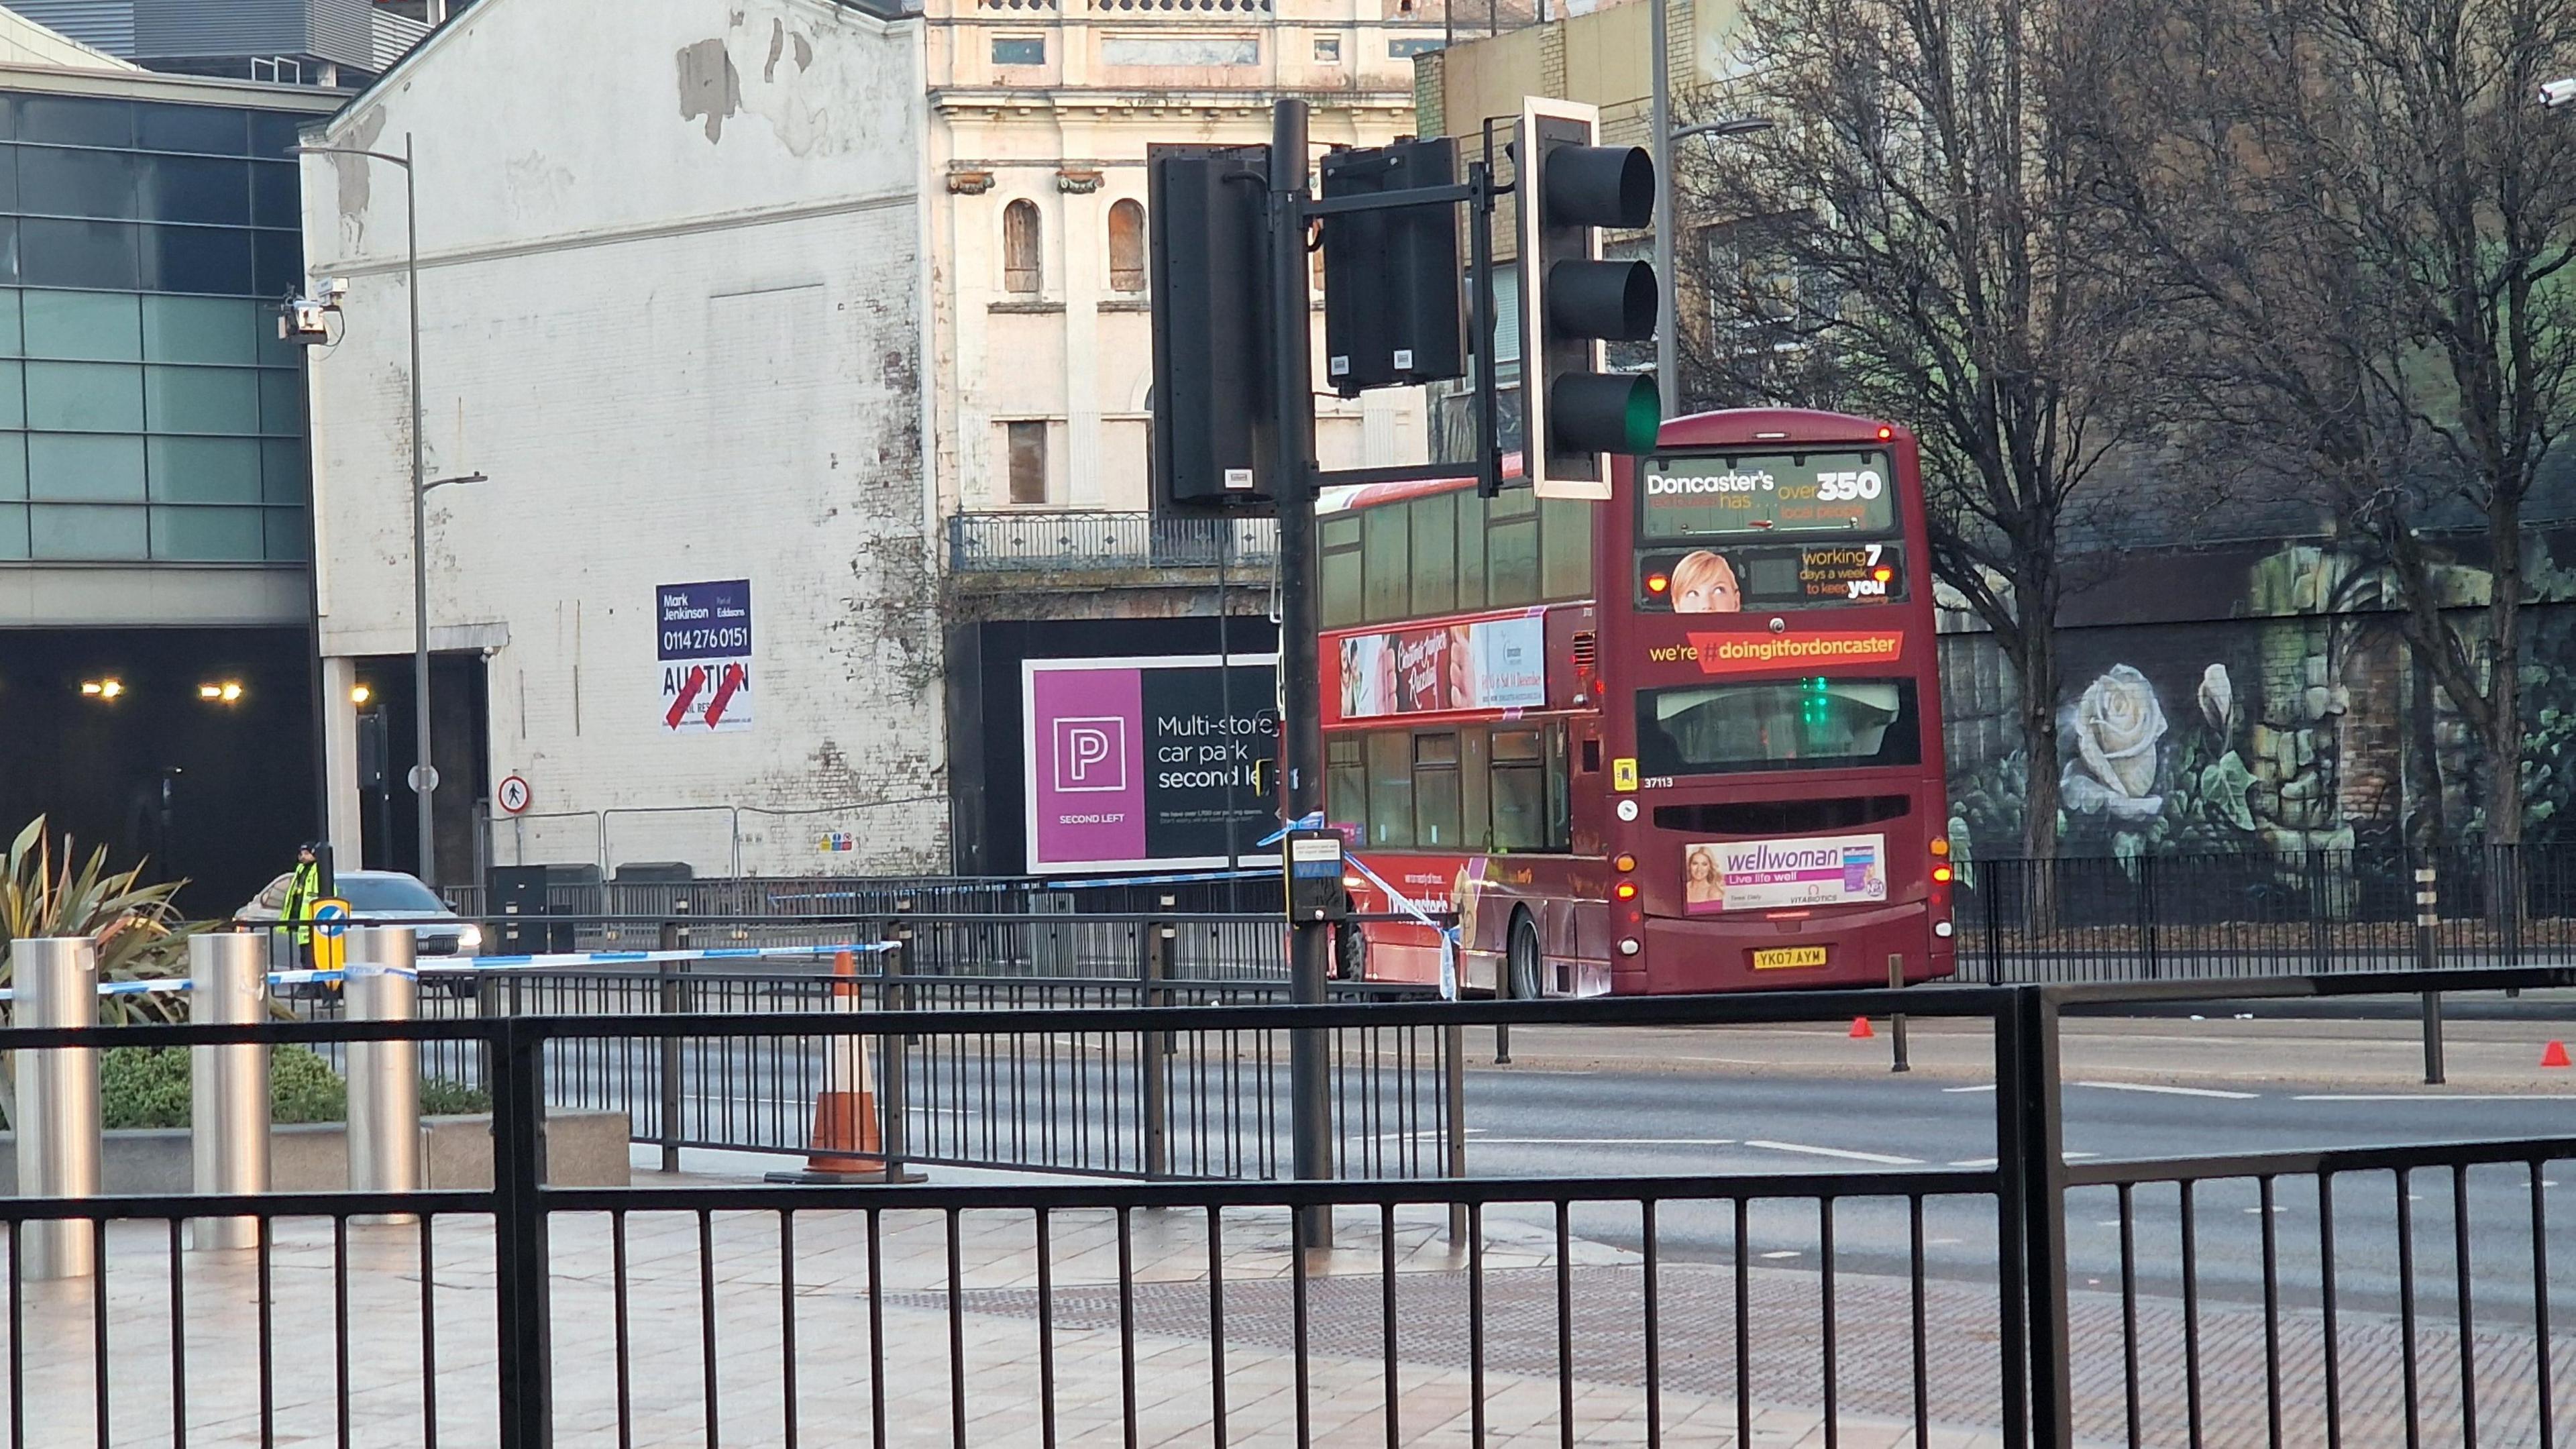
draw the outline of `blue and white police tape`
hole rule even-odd
[[[1345,854],[1344,863],[1372,884],[1394,904],[1396,910],[1437,931],[1441,940],[1440,992],[1444,1000],[1457,1000],[1459,995],[1458,956],[1461,947],[1461,932],[1456,924],[1444,925],[1370,868],[1357,855]]]
[[[378,975],[417,976],[416,970],[360,964],[338,969],[302,969],[267,973],[269,984],[339,983],[351,978]],[[96,993],[104,998],[188,992],[196,988],[192,978],[152,978],[148,979],[100,982]],[[14,988],[0,988],[0,1000],[15,1000]]]
[[[806,957],[880,953],[896,949],[897,942],[870,942],[812,946],[784,946],[672,950],[584,952],[457,958],[454,964],[459,969],[487,970],[540,969],[569,966],[613,964],[624,965],[669,961],[749,959],[767,957]]]
[[[1278,829],[1254,843],[1256,848],[1281,843],[1292,829],[1324,829],[1324,817],[1321,811],[1311,812],[1295,821],[1284,824]]]

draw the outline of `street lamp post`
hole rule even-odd
[[[1657,197],[1654,269],[1659,285],[1657,328],[1657,369],[1662,415],[1667,421],[1679,415],[1681,400],[1678,357],[1675,194],[1673,180],[1673,143],[1694,135],[1730,136],[1768,130],[1771,122],[1757,118],[1733,119],[1677,129],[1672,128],[1668,15],[1669,0],[1649,0],[1651,40],[1651,129],[1654,140]]]
[[[428,627],[426,612],[425,523],[426,496],[431,489],[448,483],[483,481],[482,474],[435,480],[425,477],[416,178],[411,133],[406,131],[400,155],[361,148],[321,145],[298,145],[289,149],[295,155],[350,155],[400,166],[404,175],[406,204],[406,281],[409,309],[412,530],[415,582],[414,706],[416,763],[408,782],[417,797],[417,869],[424,882],[436,884],[432,796],[437,782],[432,761]]]

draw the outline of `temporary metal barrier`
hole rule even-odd
[[[349,1183],[352,1191],[407,1192],[421,1188],[420,1051],[416,1040],[394,1038],[351,1043],[347,1054]],[[352,1021],[407,1022],[416,1016],[417,981],[413,969],[413,933],[401,927],[360,927],[349,930],[349,963],[344,988]]]
[[[17,1111],[16,1140],[19,1192],[33,1197],[90,1198],[102,1192],[100,1088],[97,1050],[88,1046],[64,1046],[14,1053]],[[27,1027],[91,1027],[98,1021],[98,969],[94,944],[86,938],[37,938],[11,942],[10,958],[15,984],[14,1020]],[[96,1246],[88,1223],[57,1221],[30,1225],[24,1238],[21,1273],[27,1279],[86,1278],[96,1271]]]
[[[271,1144],[270,1049],[256,1044],[195,1046],[191,1051],[192,1156],[196,1191],[208,1194],[251,1194],[267,1192],[270,1184]],[[205,933],[189,941],[191,1020],[208,1024],[250,1024],[267,1020],[269,1002],[265,940],[252,933]],[[202,1250],[251,1248],[257,1246],[259,1222],[255,1217],[201,1218],[190,1223],[191,1245]]]

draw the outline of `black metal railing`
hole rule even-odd
[[[422,961],[419,1008],[423,1016],[461,1021],[533,1016],[775,1015],[861,1010],[940,1016],[957,1011],[1275,1005],[1289,1001],[1284,972],[1229,976],[1231,937],[1261,926],[1246,951],[1276,963],[1278,922],[1226,918],[994,919],[899,917],[833,938],[855,944],[842,976],[828,957],[765,960],[720,957],[628,964],[492,967]],[[1023,1171],[1255,1179],[1286,1176],[1293,1156],[1284,1034],[1203,1029],[1145,1040],[1109,1030],[969,1037],[904,1031],[872,1042],[888,1142],[909,1161]],[[830,1038],[708,1035],[688,1042],[580,1041],[550,1047],[550,1101],[557,1107],[625,1113],[634,1142],[658,1146],[669,1163],[685,1148],[801,1155],[814,1151],[815,1101],[834,1071]],[[1354,1175],[1406,1177],[1449,1174],[1464,1130],[1458,1034],[1391,1025],[1337,1034],[1328,1063],[1335,1142]],[[483,1085],[481,1055],[464,1042],[424,1049],[427,1075],[471,1088]],[[1421,997],[1421,989],[1331,981],[1329,999],[1358,1002]],[[313,1020],[339,1016],[337,990],[319,985],[289,988],[295,1009]],[[691,934],[671,930],[660,945],[688,951]],[[1021,931],[1016,955],[1001,929]]]
[[[405,1039],[478,1048],[494,1100],[491,1189],[261,1196],[0,1200],[9,1253],[7,1406],[14,1442],[487,1442],[889,1442],[893,1426],[937,1427],[954,1443],[1455,1437],[1472,1446],[1524,1439],[1755,1443],[1754,1433],[1990,1436],[2003,1443],[2550,1444],[2563,1397],[2569,1219],[2550,1192],[2576,1154],[2572,1135],[2142,1160],[2067,1160],[2055,1052],[2061,1010],[2187,997],[2193,986],[1967,988],[1604,1001],[512,1017],[449,1021],[7,1031],[0,1051]],[[1893,1012],[1985,1023],[1994,1038],[1993,1159],[1880,1170],[1319,1181],[580,1188],[548,1186],[542,1123],[554,1076],[589,1043],[919,1036],[963,1041],[1127,1035],[1131,1057],[1186,1034],[1545,1026],[1588,1032],[1828,1021]],[[2278,998],[2576,986],[2576,969],[2238,980],[2230,994]],[[23,1235],[57,1223],[90,1224],[100,1277],[39,1283],[20,1272]],[[254,1252],[193,1253],[186,1223],[231,1214],[259,1220]]]
[[[2576,962],[2576,844],[2396,850],[1960,860],[1951,899],[1960,979],[1980,983],[2114,981]],[[653,943],[672,924],[698,945],[822,942],[837,932],[911,917],[924,920],[919,956],[924,971],[1010,969],[1037,975],[1088,974],[1137,957],[1134,940],[1106,918],[1164,913],[1211,918],[1183,948],[1180,972],[1252,977],[1278,971],[1276,878],[1097,884],[1030,877],[793,878],[556,885],[547,892],[542,919],[498,920],[479,887],[445,891],[461,914],[561,951],[633,948]],[[2417,928],[2417,870],[2432,870],[2436,923],[2426,934]]]
[[[950,566],[954,573],[1216,568],[1223,552],[1227,563],[1247,573],[1268,568],[1276,559],[1276,520],[1240,520],[1164,517],[1141,511],[1034,510],[959,514],[949,517]]]
[[[2429,852],[2348,850],[2293,853],[1961,862],[1953,899],[1961,977],[1994,983],[2157,980],[2196,977],[2553,964],[2576,961],[2576,847],[2469,847]],[[2434,892],[2433,925],[2419,929],[2418,889]]]

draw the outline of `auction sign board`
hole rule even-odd
[[[727,732],[748,730],[752,723],[752,620],[748,579],[662,585],[656,588],[657,645],[662,727],[669,732]]]
[[[1226,865],[1231,831],[1236,860],[1247,866],[1277,864],[1276,848],[1254,845],[1277,828],[1279,723],[1273,654],[1219,655],[1027,660],[1023,662],[1023,728],[1028,870],[1191,869]]]

